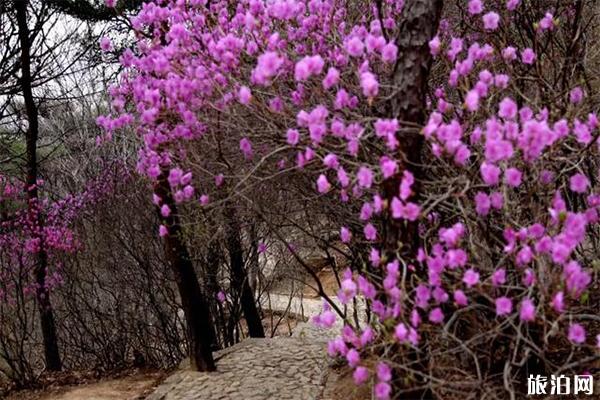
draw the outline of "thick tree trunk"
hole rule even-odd
[[[399,32],[396,41],[398,48],[398,60],[395,67],[393,79],[397,92],[391,103],[392,115],[400,121],[401,133],[399,139],[400,147],[401,167],[398,174],[384,182],[384,191],[388,199],[397,195],[403,171],[408,170],[415,176],[415,183],[412,187],[413,193],[409,200],[418,201],[422,196],[420,182],[424,175],[422,155],[424,144],[424,139],[420,131],[425,122],[426,114],[426,98],[429,74],[432,61],[428,43],[436,34],[443,5],[442,0],[415,0],[406,3],[399,24]],[[387,218],[385,229],[386,241],[383,247],[388,256],[395,254],[400,242],[400,253],[409,263],[415,260],[420,243],[418,228],[418,221],[413,222],[407,221],[401,222]],[[426,374],[429,368],[429,360],[422,357],[428,351],[424,348],[424,353],[409,352],[407,355],[414,369],[421,370]],[[433,394],[428,388],[411,390],[403,393],[403,398],[427,399],[434,398]],[[427,384],[426,380],[415,374],[409,386],[422,386]],[[426,337],[423,336],[423,346],[427,346]]]
[[[171,212],[169,216],[165,218],[159,215],[164,224],[168,229],[168,234],[164,237],[165,251],[168,262],[174,272],[186,320],[189,340],[189,353],[192,369],[199,371],[212,371],[216,369],[212,353],[212,345],[217,343],[212,319],[208,302],[202,292],[187,248],[182,237],[182,231],[176,205],[172,196],[171,189],[166,177],[168,172],[163,170],[155,187],[155,193],[162,199],[162,203],[170,207]]]
[[[240,295],[242,309],[249,331],[250,337],[265,337],[264,329],[262,325],[262,321],[256,305],[253,292],[250,286],[248,276],[244,265],[244,261],[240,227],[234,209],[230,206],[225,210],[228,225],[227,238],[227,243],[231,266],[232,281],[234,288]]]
[[[26,109],[28,124],[26,135],[27,170],[26,185],[29,213],[36,227],[41,231],[44,223],[43,218],[39,209],[37,184],[38,178],[37,144],[39,131],[38,116],[38,110],[32,92],[31,61],[29,31],[27,19],[28,0],[15,0],[15,5],[21,51],[21,87]],[[40,234],[40,250],[37,255],[37,261],[34,271],[37,288],[36,295],[43,338],[46,369],[52,371],[60,371],[62,366],[59,351],[54,315],[49,292],[46,286],[46,281],[48,262],[48,256],[45,249],[44,238]]]
[[[443,5],[442,0],[414,0],[406,3],[399,24],[399,32],[396,41],[398,48],[398,59],[393,74],[393,82],[397,92],[390,103],[392,116],[399,120],[401,128],[399,140],[400,145],[399,154],[402,161],[397,175],[383,182],[384,191],[388,199],[398,195],[398,188],[404,170],[409,170],[416,178],[413,187],[413,194],[409,200],[417,200],[420,196],[420,187],[419,182],[423,175],[422,158],[424,139],[420,131],[425,122],[427,85],[432,61],[428,43],[436,34]],[[384,246],[387,253],[395,253],[401,243],[401,254],[410,260],[414,258],[419,245],[418,222],[403,222],[390,220],[385,227],[386,242]]]

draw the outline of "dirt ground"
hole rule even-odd
[[[147,372],[145,373],[139,373],[123,377],[97,381],[92,383],[73,386],[51,386],[41,390],[33,390],[21,391],[8,396],[5,400],[133,400],[142,399],[164,378],[164,373],[160,372]]]

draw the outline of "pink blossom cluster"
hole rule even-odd
[[[532,47],[494,40],[512,21],[509,16],[521,2],[509,0],[501,11],[490,2],[468,1],[469,18],[477,18],[478,35],[460,35],[444,28],[429,43],[430,53],[449,72],[430,100],[427,121],[420,131],[431,149],[432,175],[455,190],[432,199],[416,196],[417,175],[401,156],[403,122],[375,111],[394,93],[393,68],[399,48],[390,38],[396,37],[404,1],[361,2],[372,13],[356,19],[349,6],[326,0],[239,1],[233,8],[224,2],[189,1],[156,1],[146,3],[130,21],[140,37],[134,50],[127,50],[120,58],[125,71],[111,91],[111,114],[98,120],[108,135],[130,124],[141,139],[137,171],[155,182],[162,176],[167,179],[176,202],[206,206],[230,184],[239,189],[248,183],[251,173],[260,174],[270,167],[284,170],[286,165],[308,174],[318,198],[334,198],[343,209],[359,211],[353,224],[334,227],[345,246],[366,246],[369,259],[360,271],[345,270],[337,297],[344,304],[366,300],[375,318],[360,329],[346,322],[339,337],[329,343],[329,354],[345,358],[358,385],[371,379],[376,399],[390,399],[392,387],[391,366],[382,358],[373,372],[363,358],[371,344],[392,342],[407,351],[422,344],[422,331],[442,333],[444,324],[475,302],[501,321],[517,318],[523,325],[538,323],[539,309],[551,306],[564,334],[575,346],[587,343],[585,328],[575,313],[566,326],[564,316],[581,301],[591,282],[591,269],[577,255],[598,223],[599,193],[589,172],[574,162],[568,167],[554,162],[561,150],[574,149],[581,154],[598,152],[598,119],[594,113],[575,112],[584,101],[583,91],[574,87],[560,105],[575,111],[559,115],[552,106],[530,102],[514,91],[513,70],[529,71],[541,60]],[[383,220],[403,227],[417,222],[422,241],[415,259],[391,256],[384,247],[386,231]],[[226,177],[214,155],[225,152],[235,160],[243,178],[231,174]],[[478,242],[497,227],[493,244],[500,250],[492,263]],[[329,305],[313,322],[324,327],[334,327],[336,317]],[[520,208],[537,188],[539,199],[526,219]],[[164,218],[170,216],[170,208],[155,193],[154,200]],[[548,35],[559,29],[547,20],[542,24]],[[200,158],[204,178],[191,171]],[[227,149],[214,146],[214,137],[230,145]],[[394,181],[391,195],[381,184]],[[564,198],[580,198],[577,208]],[[168,227],[161,225],[159,235],[168,235]],[[460,213],[447,211],[452,204]]]

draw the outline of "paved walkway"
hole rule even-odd
[[[251,338],[215,354],[218,372],[210,373],[201,373],[183,369],[168,377],[146,400],[316,400],[320,398],[325,382],[329,362],[325,349],[327,340],[335,335],[335,330],[323,330],[315,327],[309,322],[297,324],[291,337],[278,337],[270,339],[261,339]],[[321,312],[322,301],[314,299],[304,299],[302,303],[295,297],[289,305],[289,297],[278,295],[271,295],[271,309],[280,312],[287,311],[292,314],[301,315],[308,318]],[[269,307],[263,303],[264,309]]]
[[[217,354],[217,373],[200,373],[187,370],[179,371],[171,376],[149,396],[147,400],[275,400],[318,400],[325,381],[328,363],[324,349],[325,341],[316,341],[312,338],[288,337],[290,338],[258,339],[248,339]]]

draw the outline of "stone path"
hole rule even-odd
[[[278,337],[270,339],[247,339],[232,347],[216,353],[217,373],[200,373],[184,369],[176,372],[164,381],[146,400],[316,400],[320,398],[325,383],[329,360],[325,351],[327,340],[335,335],[335,330],[321,330],[308,322],[297,324],[292,337]],[[314,299],[293,299],[289,307],[289,297],[272,294],[270,308],[281,312],[286,310],[292,314],[308,318],[322,311],[322,301]]]
[[[272,399],[299,400],[315,400],[319,398],[325,380],[328,363],[324,349],[324,342],[297,337],[261,339],[248,339],[217,354],[217,373],[201,373],[185,370],[177,372],[170,377],[149,396],[146,400],[268,400]]]

